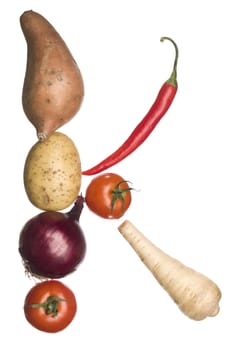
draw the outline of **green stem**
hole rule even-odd
[[[120,181],[115,187],[112,192],[111,210],[112,213],[114,208],[114,207],[117,200],[120,200],[122,205],[122,215],[124,212],[124,193],[128,192],[135,189],[128,187],[122,189],[121,190],[120,185],[124,183],[128,183],[130,181]]]
[[[28,305],[29,307],[34,308],[41,308],[41,307],[45,309],[45,314],[48,315],[52,314],[52,316],[53,318],[57,316],[58,312],[58,305],[60,301],[67,301],[64,299],[60,298],[56,296],[49,296],[45,302],[37,304],[32,304]]]
[[[159,40],[162,42],[165,40],[169,40],[174,46],[175,50],[175,58],[173,68],[173,70],[170,77],[167,81],[167,83],[176,87],[177,87],[178,83],[177,82],[177,67],[179,52],[178,48],[175,42],[171,38],[167,37],[163,37]]]

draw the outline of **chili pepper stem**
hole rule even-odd
[[[168,40],[169,41],[174,45],[175,51],[175,58],[173,66],[173,70],[170,77],[167,81],[167,83],[176,87],[177,87],[177,67],[179,52],[177,45],[174,41],[174,40],[168,37],[161,37],[160,41],[163,42],[164,40]]]

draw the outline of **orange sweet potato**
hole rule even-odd
[[[63,39],[51,24],[39,13],[30,10],[24,12],[20,18],[20,23],[27,45],[27,59],[25,75],[22,93],[22,101],[23,109],[28,119],[34,125],[39,141],[46,139],[49,135],[72,119],[77,113],[81,106],[84,94],[84,85],[81,72],[70,51]]]

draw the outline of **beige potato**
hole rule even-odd
[[[40,209],[45,210],[57,211],[65,209],[73,203],[77,197],[79,193],[81,185],[81,165],[79,153],[74,143],[69,137],[62,133],[58,132],[54,132],[49,138],[44,141],[38,141],[30,150],[25,161],[24,172],[24,184],[26,193],[31,203]]]

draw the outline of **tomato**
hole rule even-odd
[[[110,219],[117,219],[123,216],[128,209],[131,203],[132,198],[131,193],[132,188],[128,186],[129,181],[125,181],[120,175],[113,173],[104,173],[95,177],[89,184],[86,190],[85,197],[85,201],[89,209],[97,215],[103,218]]]
[[[54,333],[62,330],[70,324],[76,314],[77,308],[76,299],[73,292],[65,285],[62,282],[54,280],[48,280],[35,284],[25,297],[24,308],[25,317],[30,324],[38,330],[50,333]]]

